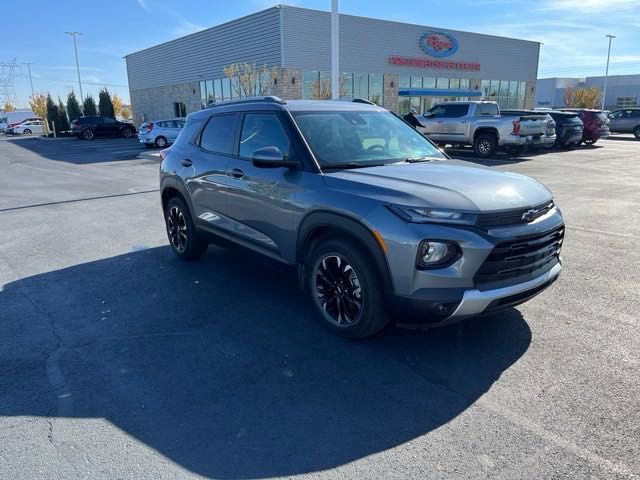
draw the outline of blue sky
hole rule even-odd
[[[108,2],[95,2],[32,0],[27,4],[11,1],[2,6],[2,41],[0,45],[0,61],[33,62],[34,89],[65,97],[71,88],[78,89],[72,40],[64,31],[79,31],[84,34],[78,37],[80,63],[85,93],[95,94],[103,86],[129,99],[124,55],[279,3],[329,10],[331,0],[299,0],[295,1],[237,0],[232,1],[206,0],[112,0]],[[539,73],[541,77],[600,75],[604,73],[607,46],[606,33],[617,35],[613,45],[610,74],[640,73],[640,8],[636,0],[538,0],[530,2],[519,0],[450,0],[446,1],[404,0],[340,0],[340,11],[345,13],[447,28],[529,39],[543,42]],[[15,76],[19,105],[26,106],[30,91],[26,66]]]

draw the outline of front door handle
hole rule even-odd
[[[228,175],[234,178],[240,178],[244,177],[244,173],[241,169],[235,168],[233,169],[231,169],[228,173]]]
[[[181,163],[184,167],[191,167],[193,163],[190,159],[183,159],[182,158]]]

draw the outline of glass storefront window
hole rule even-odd
[[[303,71],[303,99],[312,99],[314,94],[314,87],[319,80],[319,71]]]
[[[455,89],[459,89],[460,87],[460,79],[456,78],[452,78],[450,79],[449,88]]]
[[[205,81],[201,81],[199,82],[200,92],[201,104],[201,108],[205,108],[207,105],[207,99],[206,86]]]
[[[410,110],[410,101],[409,97],[404,96],[399,98],[398,107],[398,114],[402,116],[407,114]]]
[[[418,114],[422,113],[421,112],[421,97],[410,97],[410,108],[415,108]]]
[[[342,73],[340,77],[340,98],[353,99],[353,73]]]
[[[526,90],[526,82],[519,82],[518,93],[518,108],[525,108]]]
[[[369,98],[369,74],[354,73],[354,98]]]
[[[215,79],[213,82],[214,86],[213,92],[214,90],[214,95],[215,101],[220,101],[223,99],[222,94],[222,80],[220,77],[219,79]]]
[[[436,80],[436,88],[441,89],[445,89],[449,88],[449,78],[445,78],[439,77]]]
[[[490,87],[491,81],[489,80],[482,80],[481,83],[481,92],[485,100],[489,100],[491,95],[491,91]]]
[[[209,105],[208,104],[216,101],[214,94],[214,87],[213,80],[210,80],[206,81],[206,94],[207,96],[206,100],[205,105]]]
[[[410,87],[415,88],[422,88],[423,86],[422,79],[421,75],[420,77],[415,76],[411,76],[410,79]]]
[[[409,88],[410,86],[410,77],[407,75],[400,75],[399,80],[399,88]]]
[[[430,88],[432,89],[436,87],[436,78],[432,77],[423,77],[423,88]]]
[[[240,88],[239,78],[235,76],[231,78],[231,97],[233,98],[237,98],[243,96],[243,93]]]
[[[491,80],[490,87],[490,91],[489,96],[491,100],[497,101],[498,96],[500,87],[500,81],[498,80]]]
[[[369,74],[369,95],[368,99],[376,104],[381,106],[383,102],[383,74]]]
[[[222,100],[226,100],[231,98],[231,83],[229,78],[226,77],[221,79],[222,85]]]
[[[469,79],[460,79],[460,88],[463,89],[468,90],[470,86]]]

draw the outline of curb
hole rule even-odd
[[[146,152],[142,151],[144,152],[139,153],[137,158],[138,158],[151,161],[155,161],[160,162],[161,160],[159,151],[151,152]]]

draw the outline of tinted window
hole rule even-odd
[[[177,128],[176,122],[172,120],[164,122],[163,123],[163,127],[166,128]]]
[[[430,110],[435,118],[455,118],[465,116],[468,112],[468,105],[457,105],[454,104],[450,105],[439,105],[435,107]]]
[[[291,147],[289,139],[277,115],[273,113],[250,113],[245,115],[240,140],[239,156],[246,158],[251,158],[253,152],[261,148],[272,146],[279,148],[282,152],[285,158],[289,158],[291,153]]]
[[[103,120],[104,124],[112,124],[116,123],[116,120],[114,118],[108,117],[103,117]]]
[[[480,116],[485,115],[497,115],[499,114],[498,107],[496,104],[477,104],[476,109],[476,115]]]
[[[637,118],[640,117],[640,110],[633,110],[631,115],[633,118]]]
[[[212,152],[227,154],[233,154],[233,145],[237,115],[233,114],[220,115],[212,116],[202,132],[200,143],[201,147]]]

